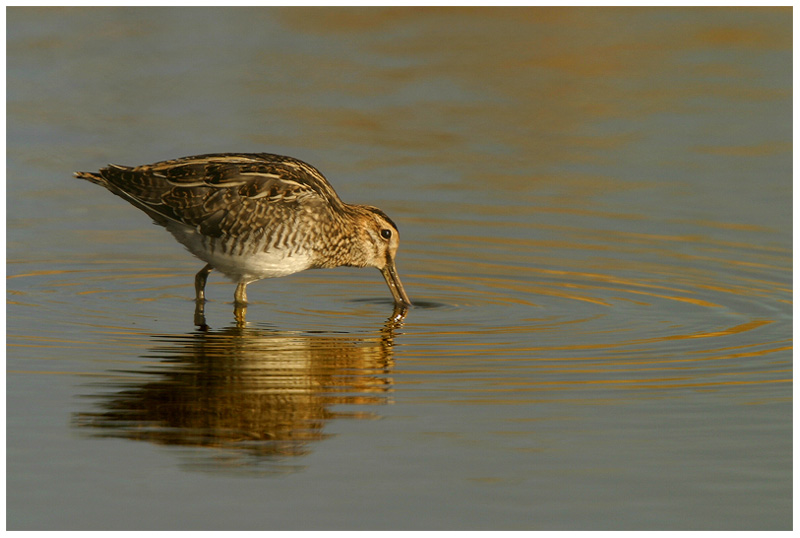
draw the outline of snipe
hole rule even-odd
[[[396,271],[395,260],[399,240],[397,227],[389,217],[376,207],[344,203],[321,173],[315,167],[294,158],[265,153],[253,154],[220,153],[187,157],[134,167],[110,165],[95,172],[76,172],[75,176],[100,185],[147,213],[156,223],[164,227],[193,254],[207,263],[195,276],[196,300],[202,303],[207,278],[212,269],[216,269],[238,284],[234,296],[236,305],[247,304],[246,288],[249,283],[266,278],[285,276],[310,268],[331,268],[341,266],[374,267],[380,270],[388,285],[397,307],[407,307],[411,304]]]

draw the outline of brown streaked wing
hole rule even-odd
[[[249,185],[248,190],[255,197],[261,189],[272,189],[275,184],[273,180],[278,180],[278,191],[288,190],[296,192],[306,191],[313,192],[335,207],[339,207],[343,205],[337,194],[324,177],[316,168],[302,161],[289,157],[266,153],[250,154],[222,153],[187,157],[132,168],[136,172],[151,172],[181,186],[207,185],[223,187]]]
[[[209,154],[178,159],[130,168],[112,165],[100,171],[104,178],[123,196],[160,222],[160,217],[194,226],[199,226],[202,233],[213,236],[242,234],[252,217],[267,215],[281,203],[286,210],[291,205],[324,201],[336,210],[344,205],[322,175],[313,167],[299,160],[271,154]],[[230,220],[234,215],[238,216],[238,225]]]

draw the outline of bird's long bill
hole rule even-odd
[[[411,303],[398,276],[394,260],[390,259],[381,271],[393,296],[396,305],[411,306]]]

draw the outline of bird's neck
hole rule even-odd
[[[369,245],[369,237],[364,229],[363,222],[364,217],[363,212],[358,206],[345,204],[344,211],[330,225],[335,229],[326,236],[331,239],[318,253],[318,260],[314,267],[329,268],[343,266],[366,267],[369,256],[367,249]]]

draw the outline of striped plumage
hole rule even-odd
[[[411,305],[394,267],[399,235],[396,226],[378,207],[343,203],[322,174],[314,167],[294,158],[265,153],[253,154],[220,153],[187,157],[134,167],[110,165],[96,173],[78,172],[74,175],[103,186],[145,212],[158,224],[163,226],[190,251],[208,264],[195,276],[197,301],[203,300],[207,275],[213,269],[217,269],[238,284],[234,298],[238,304],[246,304],[246,285],[256,280],[286,275],[310,268],[328,268],[341,266],[376,267],[382,272],[397,305]]]

